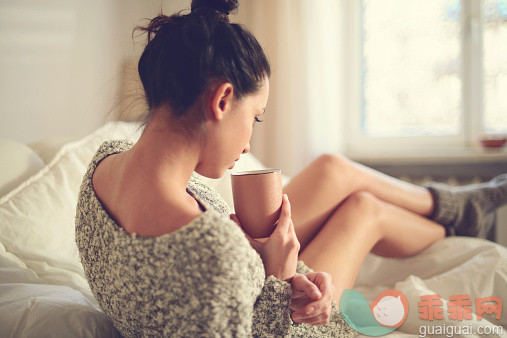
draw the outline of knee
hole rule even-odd
[[[350,161],[345,157],[341,155],[335,154],[323,154],[314,160],[314,165],[316,165],[323,177],[338,177],[345,178],[349,172],[350,165]]]
[[[317,158],[315,159],[315,163],[316,162],[323,167],[327,167],[336,169],[337,168],[342,168],[348,166],[348,162],[351,162],[347,158],[341,155],[337,154],[331,154],[327,153],[321,155]]]
[[[380,221],[382,214],[383,209],[383,205],[382,201],[372,194],[368,192],[364,191],[358,191],[351,194],[344,202],[343,206],[351,211],[351,212],[356,213],[365,217],[371,218],[377,221]]]

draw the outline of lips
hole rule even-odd
[[[241,158],[237,158],[234,162],[232,166],[228,168],[231,169],[235,166],[235,163]]]

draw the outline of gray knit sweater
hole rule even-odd
[[[325,326],[292,323],[290,305],[291,285],[270,275],[266,277],[262,261],[259,255],[252,247],[236,223],[229,219],[229,208],[218,193],[198,179],[194,172],[186,189],[207,209],[202,214],[180,229],[157,237],[148,237],[127,233],[113,220],[95,195],[91,179],[94,171],[100,161],[108,155],[125,151],[133,145],[129,140],[104,141],[94,156],[84,177],[79,194],[76,218],[76,240],[85,274],[94,295],[104,312],[121,334],[128,337],[211,337],[275,337],[321,337],[356,336],[355,332],[344,322],[334,302],[331,322]],[[299,260],[297,269],[300,274],[313,271]]]

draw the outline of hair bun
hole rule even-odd
[[[217,11],[227,16],[235,9],[239,7],[239,3],[238,0],[192,0],[191,7],[191,12],[194,13],[198,12],[202,10],[212,10]]]

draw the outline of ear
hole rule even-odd
[[[223,118],[224,114],[231,109],[234,97],[234,89],[231,83],[227,82],[221,84],[216,88],[212,94],[211,99],[211,107],[212,113],[215,119],[219,120]]]

